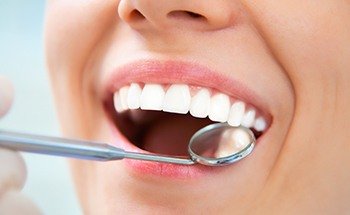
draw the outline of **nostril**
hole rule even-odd
[[[166,15],[170,18],[175,18],[188,19],[201,21],[205,21],[207,20],[206,17],[205,17],[200,14],[194,12],[188,11],[179,10],[175,11],[172,11]]]
[[[145,17],[141,12],[137,10],[133,10],[132,12],[131,10],[130,17],[129,15],[130,20],[137,21],[145,19]]]
[[[187,11],[183,11],[186,13],[190,16],[190,17],[198,19],[199,18],[205,18],[201,15],[193,12]]]

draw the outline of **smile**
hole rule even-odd
[[[259,100],[250,89],[241,85],[238,81],[227,78],[204,67],[187,63],[168,61],[164,62],[154,61],[139,61],[119,68],[105,80],[105,106],[116,138],[115,145],[131,151],[146,153],[155,153],[176,156],[188,157],[187,148],[188,141],[195,132],[205,126],[217,122],[226,122],[232,126],[242,126],[252,129],[259,143],[259,137],[268,130],[272,118],[264,109],[259,106]],[[208,167],[186,166],[127,160],[127,164],[131,169],[156,175],[183,177],[192,177],[198,173],[204,173],[213,168]]]

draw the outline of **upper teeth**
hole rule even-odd
[[[261,116],[257,117],[256,110],[252,108],[246,109],[246,104],[241,101],[235,101],[231,102],[232,99],[227,95],[222,93],[216,93],[212,95],[209,89],[205,88],[194,89],[185,84],[173,84],[168,87],[167,90],[160,84],[145,84],[143,88],[138,83],[133,83],[128,86],[122,87],[119,91],[114,93],[114,105],[117,112],[121,112],[130,109],[156,110],[175,113],[184,114],[190,113],[194,117],[202,118],[209,117],[212,121],[225,122],[233,126],[237,126],[241,125],[249,128],[254,127],[255,130],[260,131],[264,131],[267,126],[266,120]]]

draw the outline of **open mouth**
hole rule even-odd
[[[123,65],[102,78],[102,83],[105,88],[102,92],[103,100],[106,108],[106,112],[109,117],[113,135],[115,139],[111,141],[118,147],[129,151],[188,157],[187,147],[190,139],[196,131],[209,124],[220,122],[226,122],[233,126],[241,125],[251,129],[256,136],[258,146],[271,125],[272,117],[268,112],[268,105],[250,89],[237,80],[218,73],[200,65],[185,62],[173,61],[159,61],[142,60]],[[127,168],[139,176],[150,175],[180,178],[196,178],[204,174],[218,172],[211,168],[200,165],[187,166],[134,160],[127,159],[124,163]]]
[[[203,85],[184,83],[176,83],[176,79],[159,79],[159,75],[151,76],[148,69],[147,78],[140,79],[140,76],[133,74],[134,78],[129,78],[129,81],[120,81],[118,85],[114,85],[106,102],[108,113],[118,131],[139,151],[168,155],[188,157],[187,147],[190,139],[195,132],[207,125],[218,122],[226,122],[232,126],[243,126],[251,129],[254,133],[257,139],[268,129],[271,120],[267,117],[265,113],[244,100],[229,95],[217,89]]]

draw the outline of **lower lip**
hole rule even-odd
[[[125,159],[123,162],[127,170],[128,170],[133,174],[139,176],[152,176],[169,178],[176,179],[187,179],[203,177],[212,174],[214,174],[227,168],[228,167],[215,167],[205,166],[200,164],[188,165],[182,165],[165,163],[146,161],[129,159]],[[150,152],[142,150],[131,143],[123,136],[111,121],[109,121],[110,125],[112,129],[112,133],[115,138],[112,144],[117,147],[121,148],[127,151],[140,153],[151,154]]]

